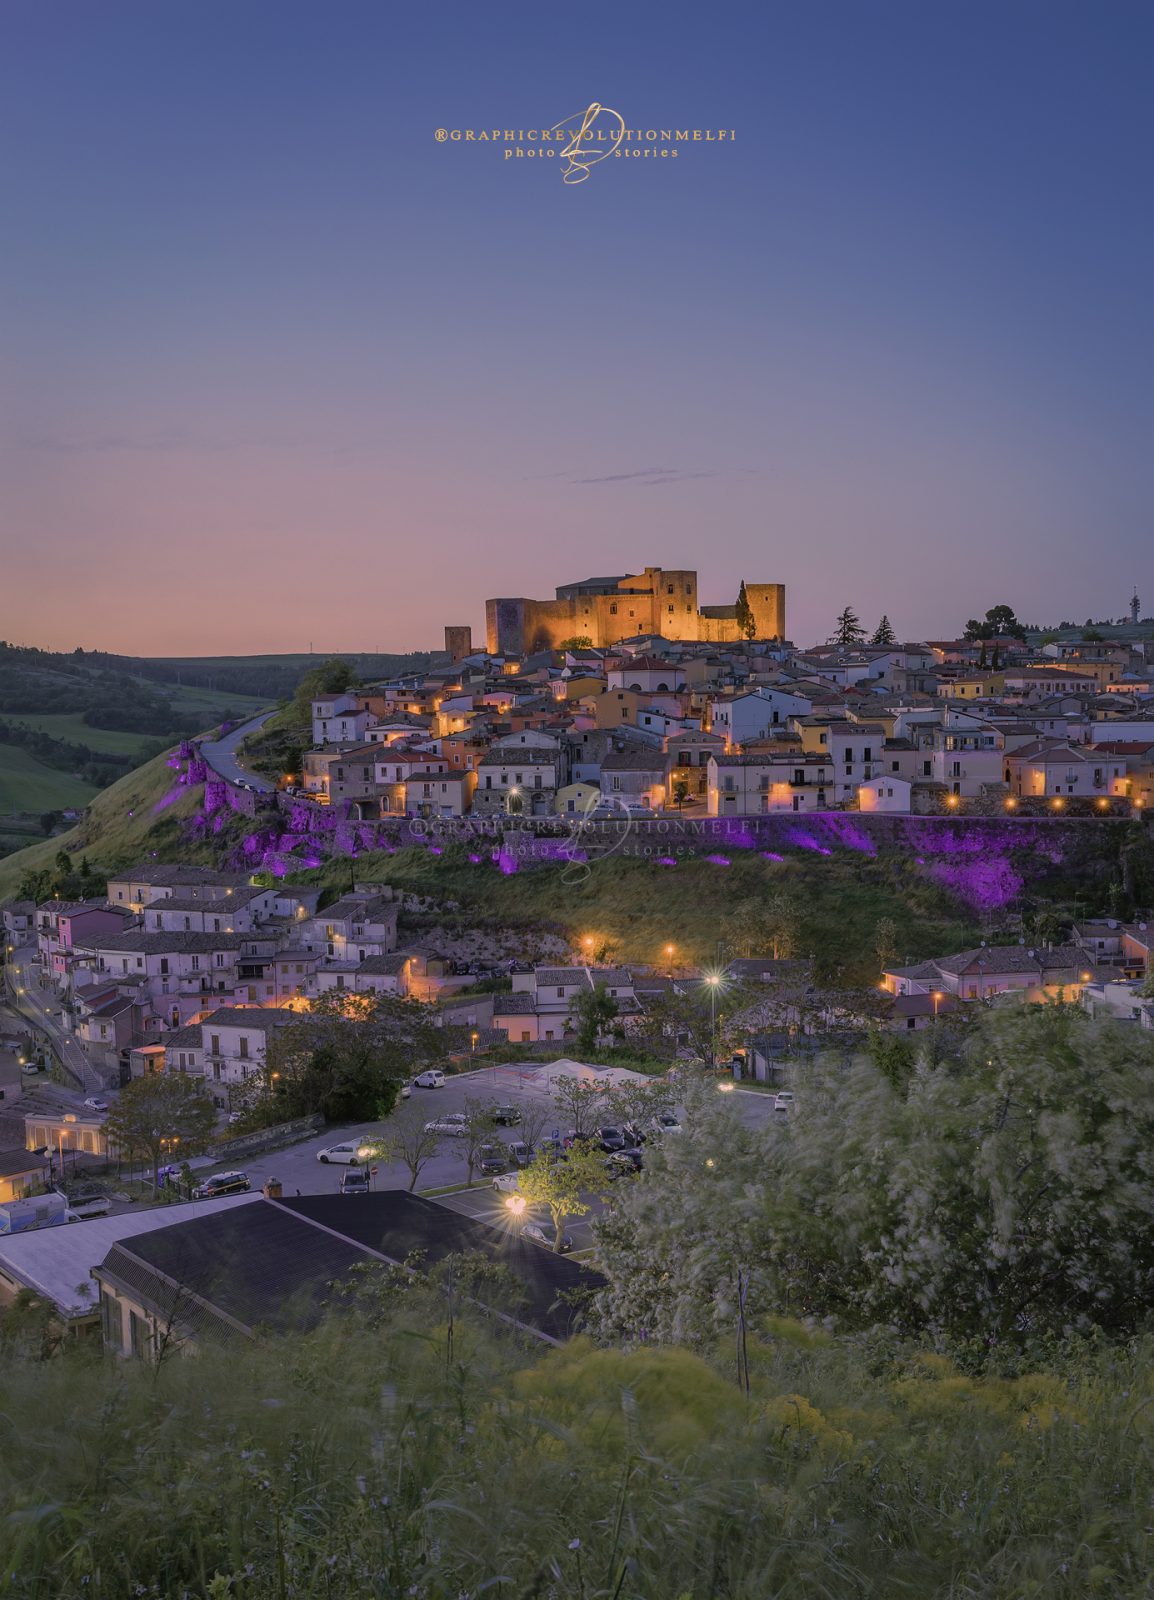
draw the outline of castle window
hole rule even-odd
[[[616,615],[618,608],[616,603],[611,603],[609,610],[610,610],[610,614]]]

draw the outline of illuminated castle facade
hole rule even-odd
[[[492,654],[520,656],[555,647],[572,638],[586,638],[593,647],[609,646],[625,638],[651,633],[672,640],[732,642],[744,637],[737,623],[736,604],[700,607],[696,571],[647,567],[642,574],[599,577],[559,587],[553,600],[497,598],[486,601],[487,650]],[[780,584],[746,584],[746,596],[754,619],[754,638],[785,638],[785,587]]]

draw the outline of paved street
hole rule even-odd
[[[49,1038],[65,1063],[77,1076],[85,1094],[104,1093],[101,1080],[88,1063],[82,1048],[68,1025],[67,1014],[62,1010],[58,999],[47,985],[41,988],[41,967],[34,961],[35,947],[29,946],[16,949],[9,957],[10,984],[8,993],[10,1002],[35,1029]]]
[[[246,721],[220,740],[203,742],[200,748],[208,765],[221,777],[232,783],[245,786],[258,792],[272,792],[275,786],[265,778],[241,765],[237,757],[238,746],[247,736],[257,731],[275,713],[268,711]]]

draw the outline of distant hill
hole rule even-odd
[[[15,820],[87,805],[100,791],[185,736],[212,729],[225,719],[239,721],[270,705],[291,699],[303,677],[326,657],[306,654],[194,658],[141,658],[96,651],[51,652],[0,642],[0,855],[21,845],[28,823]],[[428,652],[411,655],[348,654],[344,658],[361,681],[424,669],[445,656]]]

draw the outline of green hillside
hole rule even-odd
[[[0,901],[12,896],[26,872],[51,867],[58,852],[65,851],[77,859],[87,856],[93,868],[132,865],[156,852],[159,859],[192,859],[195,853],[182,841],[180,824],[195,812],[202,790],[184,792],[160,813],[153,808],[172,790],[176,776],[162,755],[136,769],[91,799],[86,817],[73,828],[0,860]]]
[[[98,792],[96,787],[39,761],[26,750],[14,745],[0,743],[0,816],[24,812],[35,814],[43,811],[85,807]]]

